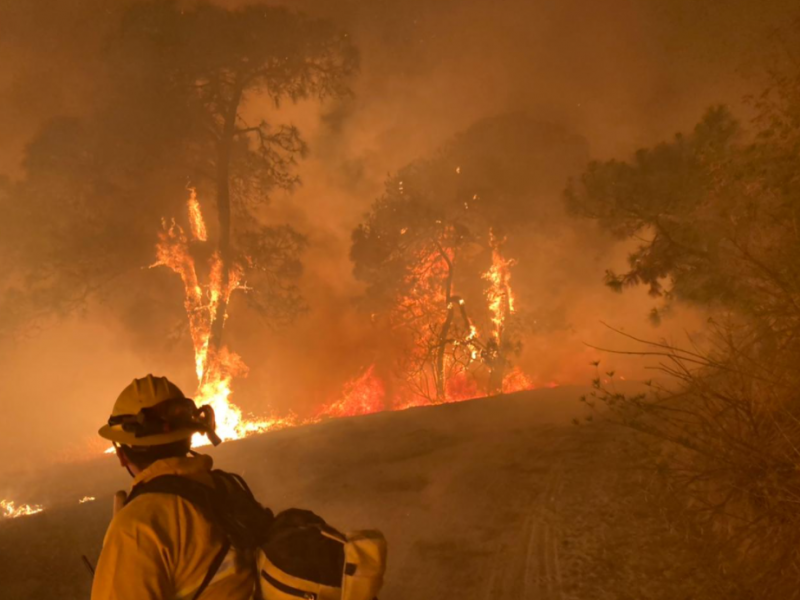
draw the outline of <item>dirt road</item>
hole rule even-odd
[[[606,425],[572,425],[572,418],[581,415],[578,388],[559,388],[479,401],[341,420],[225,444],[213,452],[218,466],[242,473],[262,501],[277,510],[292,506],[309,507],[343,529],[380,527],[390,540],[389,573],[381,600],[496,599],[531,600],[713,598],[696,593],[710,558],[701,556],[672,531],[654,484],[638,469],[620,441],[622,433]],[[0,597],[9,599],[88,598],[89,579],[79,559],[83,552],[95,561],[109,513],[112,493],[127,484],[127,476],[108,459],[41,478],[34,493],[49,507],[42,515],[0,523]],[[97,502],[77,505],[77,498],[94,495]]]

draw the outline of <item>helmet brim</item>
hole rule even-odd
[[[138,437],[132,432],[125,431],[121,425],[105,425],[97,432],[100,436],[110,441],[129,446],[153,446],[167,444],[190,438],[194,435],[194,431],[190,429],[179,429],[174,431],[146,436]]]

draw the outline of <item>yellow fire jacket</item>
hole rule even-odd
[[[91,600],[191,600],[205,577],[213,560],[222,548],[222,537],[191,503],[175,495],[152,493],[137,497],[114,516],[107,531],[94,578]],[[253,568],[238,565],[232,549],[225,558],[215,577],[201,596],[202,600],[249,600],[253,595],[255,576]],[[211,485],[211,456],[161,459],[134,478],[133,485],[164,475],[180,475]]]

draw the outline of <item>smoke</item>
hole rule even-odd
[[[715,2],[623,0],[595,3],[578,0],[536,2],[473,0],[303,0],[288,3],[293,7],[332,18],[347,29],[363,55],[352,100],[320,106],[308,101],[272,113],[273,118],[298,125],[312,151],[298,169],[304,183],[293,195],[277,194],[265,215],[273,223],[290,223],[310,239],[301,286],[310,310],[292,326],[274,332],[240,303],[232,307],[229,343],[251,367],[249,378],[236,382],[234,400],[248,410],[304,411],[334,398],[345,381],[373,363],[390,365],[393,347],[356,308],[363,287],[353,279],[348,254],[351,232],[382,189],[387,176],[417,158],[429,156],[456,134],[482,119],[515,111],[583,137],[592,158],[620,157],[691,127],[708,104],[725,101],[744,111],[739,99],[747,92],[761,42],[797,9],[789,0]],[[108,306],[90,306],[87,312],[25,340],[0,340],[4,418],[0,422],[0,453],[3,457],[26,455],[37,464],[86,447],[117,394],[134,377],[149,372],[171,375],[188,392],[194,391],[192,348],[169,324],[182,307],[180,284],[165,273],[142,271],[135,278],[160,277],[165,292],[150,304],[131,304],[122,315]],[[540,324],[527,335],[520,363],[539,383],[588,381],[596,352],[584,345],[620,346],[601,320],[646,337],[679,337],[700,326],[702,316],[685,310],[654,330],[646,319],[653,302],[641,289],[618,296],[601,286],[605,268],[623,268],[627,249],[563,215],[555,226],[517,245],[513,284],[520,294],[519,305]],[[1,2],[0,13],[4,34],[0,39],[0,175],[19,177],[25,144],[50,117],[88,113],[96,101],[93,77],[100,68],[95,57],[125,4],[109,0]],[[617,370],[630,379],[647,375],[636,363],[615,359]],[[269,111],[266,100],[247,107],[253,114]],[[559,203],[558,190],[549,190],[540,201]],[[174,309],[158,304],[173,293]],[[5,460],[4,470],[21,466],[18,461]],[[219,2],[232,7],[245,2]]]

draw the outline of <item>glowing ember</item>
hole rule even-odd
[[[92,502],[96,500],[96,497],[86,496],[80,499],[79,500],[79,504],[84,504],[88,502]]]
[[[373,364],[360,376],[348,382],[343,386],[342,397],[337,401],[324,407],[318,414],[317,418],[327,418],[346,417],[376,413],[385,410],[385,388],[382,380],[375,375],[374,370],[375,368]]]
[[[210,342],[220,303],[227,305],[233,292],[242,288],[242,270],[238,264],[229,268],[227,284],[223,272],[223,260],[216,251],[208,261],[208,283],[201,283],[189,245],[207,242],[207,230],[195,190],[191,189],[187,205],[191,234],[191,239],[174,220],[169,225],[164,221],[157,246],[157,260],[152,267],[165,266],[180,276],[183,282],[185,295],[184,305],[189,321],[190,332],[195,354],[195,365],[198,382],[195,400],[198,405],[210,405],[214,410],[217,423],[217,434],[223,441],[241,438],[249,434],[287,426],[293,422],[292,418],[261,419],[246,419],[239,408],[230,402],[231,384],[234,377],[247,375],[247,367],[239,356],[224,346],[212,349]],[[193,445],[200,446],[210,443],[205,436],[197,434],[193,439]]]
[[[0,514],[4,518],[15,518],[37,514],[43,511],[45,509],[40,505],[31,505],[25,504],[17,507],[14,501],[0,500]]]

